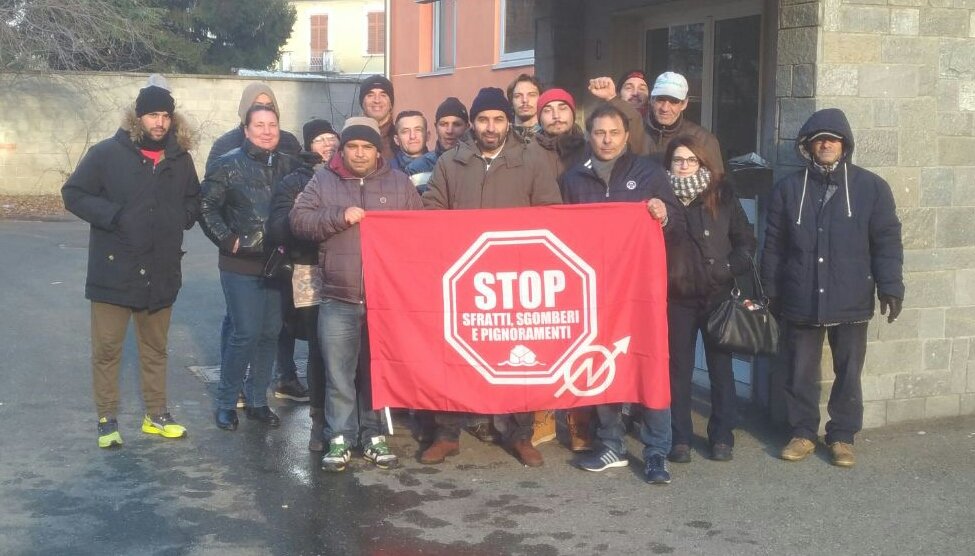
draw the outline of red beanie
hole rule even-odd
[[[539,96],[537,105],[537,109],[539,112],[548,104],[554,101],[561,101],[566,103],[570,108],[574,114],[576,110],[575,104],[572,95],[565,90],[560,88],[553,88],[547,90]]]

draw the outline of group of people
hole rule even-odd
[[[176,439],[187,432],[168,412],[165,391],[167,333],[172,306],[179,288],[182,233],[197,221],[219,251],[218,266],[227,309],[221,332],[221,364],[214,422],[222,429],[236,430],[241,400],[247,418],[274,428],[281,423],[266,399],[276,358],[280,374],[274,393],[310,404],[310,450],[320,453],[323,470],[345,471],[354,450],[381,469],[398,465],[371,400],[368,330],[358,224],[373,211],[483,209],[605,202],[639,202],[662,228],[667,252],[671,408],[657,410],[610,404],[564,412],[575,466],[593,472],[626,465],[626,415],[638,416],[646,481],[662,485],[672,481],[667,462],[688,463],[692,456],[691,387],[698,333],[703,333],[712,404],[706,432],[711,460],[732,460],[738,414],[731,355],[705,333],[709,314],[727,297],[737,275],[753,271],[757,244],[753,228],[731,187],[717,138],[685,117],[690,95],[685,77],[668,71],[653,79],[636,69],[616,79],[601,76],[588,81],[591,107],[580,127],[575,97],[562,88],[544,88],[533,75],[521,75],[506,89],[483,87],[468,106],[453,96],[441,102],[432,121],[436,145],[431,151],[427,117],[413,109],[395,113],[393,84],[383,76],[368,77],[359,88],[360,116],[347,118],[340,131],[319,118],[305,123],[301,141],[279,128],[280,107],[267,84],[247,86],[239,108],[241,124],[214,143],[201,185],[189,154],[188,134],[165,79],[151,76],[115,136],[91,148],[62,189],[66,207],[92,225],[86,295],[91,302],[92,361],[99,447],[122,445],[117,419],[119,362],[127,323],[135,319],[145,407],[142,431]],[[875,294],[890,323],[898,316],[904,296],[901,233],[890,188],[879,176],[852,164],[853,134],[843,112],[829,108],[812,114],[795,142],[807,166],[778,184],[770,196],[761,272],[772,310],[789,324],[786,346],[791,354],[786,403],[793,437],[780,456],[795,462],[814,452],[819,426],[819,370],[824,337],[830,342],[837,377],[830,396],[826,440],[834,465],[853,466],[853,438],[863,425],[860,379]],[[555,437],[555,414],[546,411],[487,416],[447,412],[415,411],[421,464],[438,464],[459,453],[463,428],[483,440],[499,440],[522,463],[533,468],[544,464],[538,444]],[[294,338],[308,341],[308,389],[294,376]]]

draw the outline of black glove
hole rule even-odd
[[[893,323],[901,313],[903,300],[894,296],[886,294],[880,294],[878,296],[880,304],[880,311],[882,315],[887,315],[887,323]]]

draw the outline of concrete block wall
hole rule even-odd
[[[134,102],[140,88],[145,86],[147,75],[114,73],[0,74],[0,194],[56,194],[89,147],[114,134],[122,118],[123,111]],[[260,79],[231,76],[203,76],[176,75],[167,77],[175,98],[178,112],[185,116],[199,136],[198,147],[192,152],[201,180],[203,176],[203,166],[213,140],[240,123],[237,114],[241,92],[247,84]],[[266,79],[274,91],[281,110],[281,127],[301,138],[301,126],[307,120],[316,117],[328,119],[338,128],[357,109],[357,80],[348,78],[326,82],[317,80]]]
[[[906,298],[904,311],[896,323],[888,324],[878,315],[872,323],[863,380],[866,428],[905,421],[975,413],[975,188],[975,2],[968,0],[780,0],[776,67],[777,127],[776,178],[795,170],[794,138],[799,127],[814,110],[829,107],[843,108],[851,122],[856,140],[854,162],[883,176],[893,188],[904,233]],[[833,373],[826,363],[823,380],[824,403]],[[781,404],[772,404],[773,413],[781,414]]]

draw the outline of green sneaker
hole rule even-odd
[[[142,432],[155,435],[159,435],[165,438],[183,438],[186,434],[186,428],[176,422],[168,412],[156,415],[152,415],[146,414],[142,423]]]
[[[119,432],[117,420],[114,418],[109,419],[105,417],[99,419],[97,426],[98,436],[98,446],[102,448],[122,447],[123,441]]]
[[[328,452],[322,457],[321,466],[323,470],[331,472],[341,472],[345,470],[351,458],[351,453],[349,447],[345,442],[344,437],[341,435],[331,439]]]
[[[363,457],[381,469],[386,469],[398,467],[398,457],[392,453],[384,436],[372,437],[368,445],[363,448]]]

